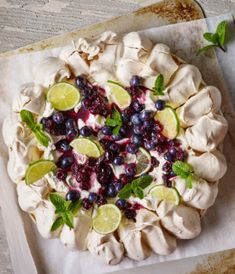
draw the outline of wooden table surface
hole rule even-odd
[[[157,2],[152,0],[72,0],[68,1],[64,0],[0,0],[0,52],[8,51],[56,35],[91,24],[93,24],[109,18],[127,13],[137,9],[142,6],[148,5]],[[198,0],[205,12],[207,16],[220,14],[228,12],[235,14],[235,0]],[[13,273],[10,260],[9,252],[4,229],[1,214],[0,215],[0,274],[6,274]]]

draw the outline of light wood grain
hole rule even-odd
[[[56,35],[91,24],[132,11],[142,6],[149,5],[158,1],[146,0],[76,0],[65,1],[59,0],[0,0],[0,52],[8,51]],[[235,0],[199,0],[207,15],[214,15],[229,12],[235,13]],[[5,235],[2,218],[0,213],[0,274],[7,274],[13,273],[10,261],[9,252]]]

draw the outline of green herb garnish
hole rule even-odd
[[[164,95],[163,90],[165,89],[164,82],[164,76],[161,74],[159,74],[156,79],[155,82],[155,84],[153,88],[152,89],[152,90],[154,94],[154,95],[158,96],[159,95]]]
[[[122,125],[122,120],[120,112],[114,107],[112,111],[112,114],[110,118],[110,116],[106,119],[105,124],[105,125],[109,126],[113,128],[112,131],[114,135],[117,135],[118,134],[120,129]]]
[[[145,198],[144,197],[144,193],[143,190],[152,183],[153,178],[149,175],[145,175],[145,176],[135,179],[130,183],[126,184],[120,191],[118,195],[118,197],[122,199],[126,199],[130,197],[133,194],[137,197],[141,199]]]
[[[219,48],[223,51],[226,52],[226,50],[224,47],[226,40],[227,34],[228,22],[227,21],[223,21],[218,24],[218,25],[215,33],[213,33],[207,32],[203,34],[204,39],[212,43],[212,44],[207,45],[204,47],[203,47],[197,51],[196,55],[198,55],[206,51],[211,48],[215,48],[215,47]]]
[[[34,122],[34,118],[31,112],[27,110],[22,110],[21,109],[20,114],[22,121],[26,123],[27,125],[32,131],[37,139],[40,143],[41,144],[46,147],[49,145],[50,138],[44,133],[42,128],[42,124]]]
[[[61,196],[57,194],[53,193],[51,194],[50,195],[50,200],[53,204],[56,210],[55,211],[56,215],[57,213],[57,217],[53,224],[52,223],[51,231],[55,231],[57,229],[61,226],[65,224],[70,228],[74,228],[73,220],[75,215],[82,204],[82,200],[79,200],[75,202],[67,201]]]
[[[186,184],[188,188],[192,188],[193,171],[193,167],[189,164],[186,162],[181,161],[177,161],[173,163],[172,168],[173,172],[180,177],[186,180]]]

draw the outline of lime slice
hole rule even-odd
[[[57,168],[56,164],[52,161],[48,160],[39,160],[34,162],[29,165],[26,171],[25,177],[25,181],[27,185],[31,184],[37,181],[43,177],[46,174],[56,169]]]
[[[170,139],[172,139],[176,138],[179,132],[180,127],[179,126],[179,121],[177,116],[175,110],[170,107],[171,106],[166,106],[162,111],[158,111],[154,117],[154,119],[158,121],[162,124],[163,128],[162,134],[166,137]]]
[[[103,152],[101,151],[97,145],[97,143],[87,138],[80,137],[75,139],[69,144],[74,148],[74,150],[77,152],[81,154],[86,155],[89,157],[97,158],[101,156]]]
[[[107,204],[103,205],[98,208],[96,216],[93,219],[93,227],[96,232],[102,234],[106,234],[111,233],[117,229],[121,221],[121,217],[122,218],[121,212],[118,208],[118,207],[112,204]]]
[[[166,201],[170,203],[174,203],[172,204],[177,205],[180,203],[180,196],[176,188],[170,188],[166,187],[163,185],[157,185],[150,189],[149,193],[151,196],[159,201],[165,200]]]
[[[137,177],[145,173],[150,169],[151,165],[151,156],[144,148],[140,147],[139,150],[136,155],[136,165],[137,171],[135,177]]]
[[[111,90],[111,95],[113,102],[117,104],[117,105],[120,109],[124,109],[128,107],[131,103],[131,96],[129,94],[122,86],[118,85],[118,83],[108,81],[109,85],[109,86]]]
[[[47,99],[52,105],[56,110],[64,111],[72,109],[75,105],[79,103],[80,99],[80,93],[78,89],[73,85],[65,82],[59,82],[61,83],[57,83],[51,87],[48,91],[47,95]]]

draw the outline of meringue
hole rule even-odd
[[[114,265],[119,263],[122,259],[124,255],[124,250],[123,245],[119,242],[118,242],[113,233],[105,235],[100,234],[93,230],[88,234],[88,237],[87,242],[88,240],[87,246],[88,250],[93,254],[97,255],[103,258],[106,262],[108,264]]]
[[[183,200],[185,204],[200,209],[206,209],[213,205],[217,196],[218,192],[218,184],[216,183],[209,183],[201,178],[193,178],[192,184],[192,188],[188,188],[185,179],[181,179],[181,178],[177,176],[174,181],[174,185],[176,189],[177,189]]]
[[[190,207],[187,207],[181,204],[173,210],[169,211],[166,215],[162,213],[162,205],[166,202],[162,202],[158,207],[157,210],[157,214],[159,215],[161,222],[164,227],[178,238],[181,239],[191,239],[196,237],[200,234],[201,230],[201,225],[200,216],[198,212],[194,209]]]
[[[188,127],[194,125],[198,120],[198,119],[204,115],[208,114],[210,112],[216,113],[219,111],[221,104],[221,95],[219,91],[216,87],[211,86],[207,86],[201,90],[195,95],[190,98],[189,99],[184,105],[177,109],[177,114],[180,120],[181,126],[186,127]]]
[[[172,80],[164,91],[165,95],[162,96],[162,98],[170,101],[172,106],[176,108],[177,107],[185,103],[188,99],[190,97],[198,92],[199,88],[200,85],[202,81],[202,77],[200,72],[197,67],[188,64],[184,64],[179,66],[179,68],[174,75]]]
[[[216,150],[213,151],[204,153],[200,155],[189,155],[187,160],[193,167],[195,174],[211,182],[215,182],[222,178],[226,172],[227,168],[226,160],[224,156],[220,151]]]
[[[216,114],[209,113],[208,115],[205,115],[200,118],[196,123],[196,124],[186,130],[185,135],[186,138],[189,145],[189,146],[198,151],[202,152],[211,151],[213,150],[221,143],[225,136],[227,132],[228,126],[227,122],[223,116]]]

